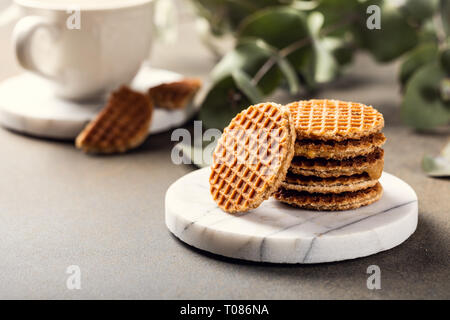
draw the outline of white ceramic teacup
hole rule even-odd
[[[136,74],[144,60],[148,57],[152,41],[153,0],[13,0],[21,9],[23,15],[14,28],[13,37],[17,58],[22,67],[48,79],[54,85],[56,94],[60,97],[77,100],[90,99],[100,96],[122,84],[128,83]]]

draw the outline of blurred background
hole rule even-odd
[[[359,73],[367,80],[388,65],[394,65],[391,70],[401,99],[395,103],[400,110],[401,121],[409,127],[423,131],[433,131],[448,127],[450,120],[450,51],[448,47],[450,28],[450,6],[446,0],[308,0],[266,0],[262,1],[206,0],[160,0],[156,2],[157,8],[155,19],[159,41],[151,55],[151,65],[205,78],[209,83],[201,100],[202,108],[199,117],[205,126],[222,129],[236,113],[250,104],[264,101],[282,91],[288,94],[288,100],[316,96],[320,91],[336,84],[348,74],[349,69]],[[2,43],[7,45],[1,56],[3,67],[0,76],[4,77],[18,72],[12,53],[9,39],[15,20],[15,8],[8,8],[11,0],[0,0],[0,26]],[[360,70],[358,63],[374,66],[370,69]],[[363,85],[362,80],[354,79],[356,85]],[[367,98],[360,102],[370,103]]]
[[[74,149],[71,143],[32,139],[1,130],[0,143],[8,148],[4,167],[15,167],[15,171],[4,178],[4,183],[22,186],[17,195],[4,198],[13,201],[3,213],[21,211],[24,217],[14,214],[16,228],[0,227],[0,232],[6,236],[2,253],[8,271],[0,275],[4,296],[35,297],[76,296],[59,287],[60,279],[53,279],[62,267],[72,263],[101,266],[88,270],[90,285],[82,290],[85,297],[206,298],[205,293],[214,298],[398,298],[449,297],[448,282],[450,219],[450,149],[447,145],[450,135],[450,56],[449,45],[450,0],[318,0],[314,1],[278,0],[161,0],[159,37],[149,59],[152,66],[202,78],[206,84],[198,98],[201,110],[197,116],[205,127],[223,128],[235,114],[252,103],[269,100],[280,103],[312,98],[329,98],[359,102],[376,107],[385,116],[385,170],[410,183],[418,195],[420,219],[416,233],[400,248],[368,258],[341,264],[314,266],[310,268],[259,266],[228,262],[207,258],[168,239],[167,231],[162,220],[164,195],[168,186],[179,177],[195,169],[191,166],[175,166],[169,158],[174,144],[170,139],[170,132],[152,137],[138,150],[124,156],[107,158],[86,158]],[[16,64],[10,39],[15,20],[13,11],[2,11],[0,24],[0,81],[23,71]],[[366,265],[383,262],[383,292],[369,292],[364,286]],[[127,207],[120,213],[107,201],[115,195],[120,199],[127,194],[126,204],[138,208],[151,204],[153,216],[144,210],[130,218]],[[43,248],[41,254],[32,259],[33,246],[19,253],[13,250],[20,241]],[[100,190],[100,200],[86,202],[82,190]],[[42,199],[39,190],[44,190],[48,198],[40,207],[21,199]],[[101,269],[105,260],[119,269],[121,276],[116,278],[110,269]],[[78,192],[81,208],[71,213],[70,203]],[[52,199],[67,206],[66,217],[59,207],[51,213]],[[80,212],[90,212],[95,207],[98,215],[74,217]],[[375,26],[378,11],[381,29],[369,29],[367,25]],[[11,1],[0,0],[0,9],[8,8]],[[354,275],[360,272],[363,286],[356,283]],[[190,281],[180,281],[180,267]],[[35,229],[48,231],[46,236],[36,236]],[[58,257],[47,264],[41,256]],[[34,170],[24,158],[34,158]],[[69,228],[66,218],[79,228]],[[123,251],[138,254],[123,257]],[[174,253],[183,250],[182,259]],[[27,209],[18,208],[22,200]],[[368,13],[371,4],[377,7]]]

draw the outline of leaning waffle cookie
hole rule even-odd
[[[386,139],[383,133],[376,133],[369,136],[358,139],[349,139],[341,141],[329,140],[315,140],[307,139],[297,140],[294,147],[295,149],[295,156],[302,156],[308,158],[344,159],[372,153],[382,146],[385,142]]]
[[[145,139],[148,134],[153,110],[153,106],[148,96],[134,91],[124,86],[112,93],[105,107],[92,122],[89,123],[76,139],[76,147],[81,149],[86,152],[95,153],[107,153],[124,152],[141,144]]]
[[[156,107],[163,108],[171,110],[178,109],[182,109],[186,107],[200,88],[202,84],[200,79],[191,78],[187,78],[176,82],[165,83],[149,89],[149,94],[153,101]]]
[[[289,172],[281,185],[285,189],[289,190],[304,191],[311,193],[333,193],[352,192],[372,187],[377,183],[378,179],[371,179],[367,173],[336,177],[323,178],[312,176],[306,176],[296,175]]]
[[[348,139],[358,139],[378,132],[384,127],[384,120],[382,114],[372,107],[363,104],[336,100],[324,100],[313,99],[313,100],[294,102],[286,106],[290,109],[294,125],[296,129],[297,139],[306,139],[335,140],[340,141]]]
[[[302,192],[280,188],[274,195],[275,198],[280,201],[299,208],[315,210],[332,211],[347,210],[354,209],[373,203],[381,198],[383,191],[381,184],[378,181],[374,186],[366,189],[353,192],[346,192],[334,194],[333,193],[327,194]]]
[[[354,158],[339,160],[320,158],[310,159],[303,157],[294,157],[291,163],[289,170],[293,173],[306,176],[315,176],[324,178],[327,177],[337,177],[343,175],[347,175],[347,176],[356,174],[367,173],[371,179],[378,179],[381,175],[384,163],[384,151],[379,148],[376,151],[368,155],[355,157]]]
[[[209,181],[211,195],[220,208],[229,213],[243,212],[259,206],[262,202],[270,197],[278,188],[284,179],[294,153],[295,131],[291,123],[290,116],[287,109],[274,103],[264,103],[251,106],[237,115],[224,130],[213,154],[212,170]]]

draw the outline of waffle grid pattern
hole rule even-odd
[[[153,99],[154,103],[157,107],[163,108],[171,110],[178,109],[183,109],[189,102],[197,92],[200,88],[202,84],[201,80],[193,78],[188,78],[180,81],[169,83],[162,84],[158,86],[149,89],[149,96]]]
[[[77,140],[77,146],[87,151],[106,152],[124,151],[135,144],[139,140],[145,138],[151,118],[152,108],[150,101],[147,97],[126,87],[122,87],[111,95],[106,106],[94,121],[90,123]],[[146,134],[141,138],[142,133]]]
[[[262,201],[270,196],[270,191],[276,191],[276,180],[288,152],[289,144],[289,115],[282,112],[280,106],[273,104],[268,103],[252,106],[242,112],[235,117],[224,131],[213,155],[212,172],[210,178],[210,190],[213,197],[219,207],[228,212],[242,212],[257,207]]]
[[[340,100],[314,99],[312,100],[295,102],[288,105],[297,134],[297,139],[304,138],[327,140],[357,139],[380,131],[384,125],[383,115],[370,106],[359,103],[339,101]]]

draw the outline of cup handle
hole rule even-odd
[[[59,30],[55,23],[54,23],[48,18],[40,16],[28,16],[19,20],[15,26],[13,32],[13,42],[17,59],[20,65],[24,68],[46,78],[55,80],[57,76],[49,74],[41,69],[35,62],[32,55],[31,41],[36,31],[43,28],[49,31],[55,39],[59,34]]]

